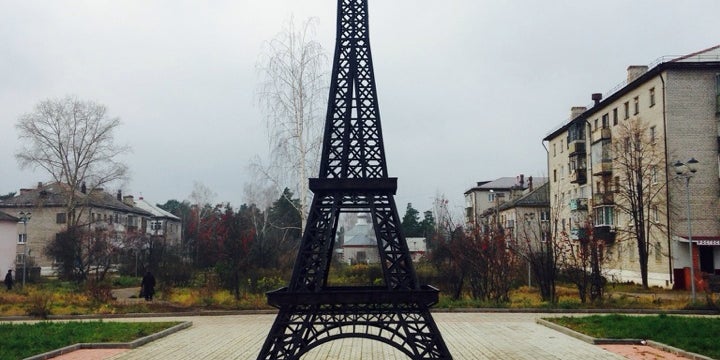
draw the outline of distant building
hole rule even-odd
[[[360,263],[365,264],[375,264],[379,262],[379,255],[378,246],[373,227],[369,220],[370,214],[359,214],[355,225],[345,233],[342,247],[343,257],[344,261],[351,265]],[[408,237],[406,240],[411,258],[414,262],[418,261],[424,257],[427,251],[426,239],[422,237]]]
[[[532,190],[528,189],[523,195],[518,198],[499,205],[498,209],[499,223],[504,232],[508,241],[523,244],[534,243],[547,240],[546,239],[550,230],[550,215],[549,184],[545,183],[540,186]]]
[[[182,233],[182,222],[180,218],[172,214],[149,202],[142,197],[135,201],[133,196],[126,196],[124,199],[125,203],[130,204],[151,214],[151,216],[146,222],[143,227],[144,233],[150,236],[162,238],[168,245],[180,245]]]
[[[0,210],[14,216],[22,212],[33,214],[27,224],[27,233],[16,242],[17,265],[22,263],[22,254],[28,253],[27,262],[39,268],[42,275],[51,275],[55,273],[54,260],[46,256],[44,250],[57,234],[67,230],[69,216],[66,212],[67,194],[69,190],[66,185],[57,183],[44,184],[39,183],[37,187],[32,189],[20,189],[20,193],[12,198],[0,201]],[[119,191],[115,197],[99,188],[87,192],[84,188],[74,190],[78,205],[75,215],[80,220],[79,224],[90,229],[102,229],[114,232],[119,235],[125,235],[129,233],[139,233],[145,231],[142,227],[153,215],[149,212],[122,201],[122,195]],[[16,234],[23,234],[21,224],[16,223],[17,229]]]
[[[466,223],[471,227],[478,227],[483,230],[487,230],[487,226],[494,220],[497,215],[497,210],[501,204],[520,198],[528,191],[532,191],[537,187],[547,182],[547,178],[541,177],[537,178],[529,177],[526,179],[524,175],[520,175],[517,177],[504,177],[491,181],[484,181],[478,182],[476,186],[468,190],[464,193],[465,197]]]
[[[422,237],[407,237],[406,240],[411,258],[413,262],[417,262],[424,258],[427,252],[427,243],[426,238]]]
[[[344,255],[343,257],[347,263],[352,264],[365,263],[363,264],[379,263],[379,253],[373,227],[369,222],[369,214],[359,214],[355,226],[346,232],[344,238],[343,251]]]
[[[17,243],[22,240],[19,238],[18,225],[19,219],[16,217],[1,211],[0,212],[0,272],[4,278],[8,270],[12,270],[15,272],[16,267],[15,265],[16,259]]]

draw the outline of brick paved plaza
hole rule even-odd
[[[623,359],[623,357],[537,324],[535,320],[539,317],[555,316],[547,314],[500,313],[435,313],[434,316],[454,359]],[[133,350],[114,355],[108,359],[168,359],[172,360],[227,359],[256,359],[275,315],[258,315],[204,316],[170,318],[194,322],[192,327]],[[380,342],[354,338],[331,342],[320,346],[304,356],[303,360],[318,359],[408,359],[403,354]],[[167,321],[168,318],[144,318],[131,321]],[[131,319],[120,319],[127,322]]]

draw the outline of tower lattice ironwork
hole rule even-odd
[[[438,290],[429,285],[419,285],[405,238],[402,232],[394,197],[397,187],[397,179],[388,177],[369,40],[367,0],[338,0],[337,36],[319,176],[308,181],[314,196],[289,286],[269,293],[267,302],[280,310],[257,359],[297,359],[313,348],[336,339],[358,337],[381,341],[401,351],[412,359],[453,359],[428,309],[438,301]],[[342,212],[366,212],[370,214],[378,247],[384,282],[383,286],[349,287],[329,286],[327,282],[339,217]]]

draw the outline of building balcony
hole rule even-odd
[[[610,128],[602,128],[596,130],[592,132],[592,142],[595,143],[604,140],[609,140],[611,139],[611,135],[612,133]]]
[[[593,206],[614,205],[614,193],[610,192],[606,192],[604,193],[597,193],[593,195]]]
[[[593,169],[592,167],[593,175],[596,176],[607,175],[611,174],[613,170],[612,163],[611,161],[604,161],[597,163],[593,164]]]
[[[571,199],[569,203],[569,207],[571,211],[584,211],[588,210],[588,199],[584,198],[578,198],[576,199]]]
[[[609,225],[600,225],[594,227],[593,231],[593,235],[596,240],[601,240],[607,243],[612,243],[615,241],[616,233],[616,227]]]
[[[586,145],[584,140],[577,140],[570,143],[569,146],[570,155],[583,154],[587,153],[586,152]]]
[[[587,183],[587,169],[583,168],[579,168],[577,169],[572,171],[570,175],[570,182],[573,183],[579,184],[583,184]]]

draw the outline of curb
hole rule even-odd
[[[12,316],[0,317],[0,322],[25,321],[38,321],[61,320],[81,320],[104,319],[139,318],[179,317],[212,316],[243,315],[255,315],[276,314],[278,310],[220,310],[218,311],[199,311],[177,312],[155,313],[134,313],[112,314],[98,314],[76,315],[50,315],[46,318],[42,318],[27,316]]]
[[[453,312],[468,313],[484,312],[491,313],[537,313],[560,314],[650,314],[686,315],[718,315],[720,312],[716,310],[669,310],[647,309],[554,309],[518,308],[433,308],[430,312],[446,312],[455,313]]]
[[[712,360],[714,359],[700,354],[690,352],[661,343],[656,341],[639,339],[617,339],[595,338],[578,332],[563,326],[551,322],[544,319],[538,318],[535,323],[544,326],[564,334],[594,345],[645,345],[660,350],[695,360]]]
[[[553,314],[608,314],[612,313],[623,314],[657,314],[680,315],[718,315],[720,312],[713,310],[664,310],[642,309],[547,309],[525,308],[430,308],[431,313],[522,313]],[[279,312],[275,309],[261,309],[257,310],[201,310],[182,312],[144,313],[100,314],[74,315],[50,315],[45,319],[23,315],[19,316],[0,316],[0,322],[27,321],[56,320],[114,319],[129,318],[183,317],[208,316],[251,315],[273,315]]]
[[[184,329],[191,327],[193,323],[190,321],[186,321],[164,330],[135,340],[131,342],[123,343],[80,343],[68,346],[40,354],[25,358],[24,360],[43,360],[48,359],[72,352],[73,351],[83,349],[132,349],[136,348]]]

